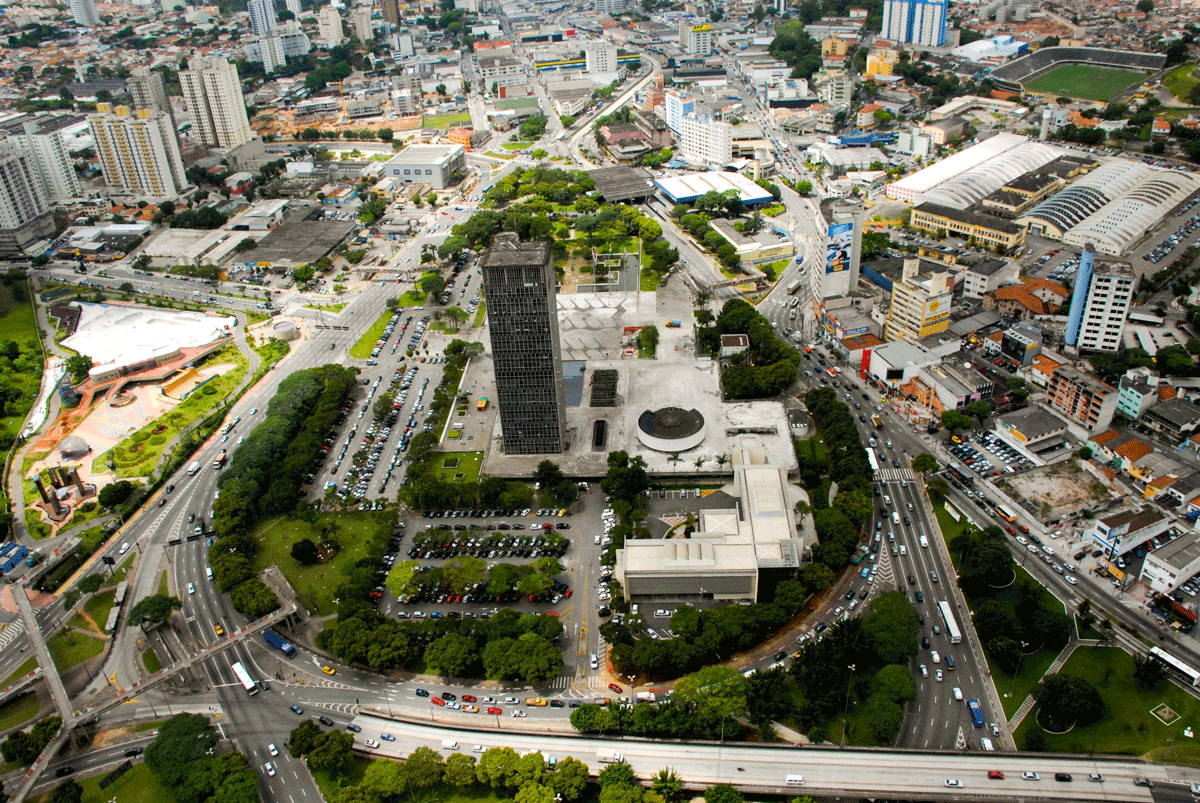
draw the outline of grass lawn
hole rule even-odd
[[[0,684],[0,688],[5,688],[9,686],[18,679],[32,671],[38,666],[36,657],[32,657],[27,660],[19,667],[6,679]]]
[[[319,516],[316,526],[297,519],[279,517],[267,520],[253,532],[260,549],[253,564],[256,572],[270,565],[277,565],[295,589],[300,600],[315,616],[334,613],[333,595],[345,572],[357,561],[367,556],[369,544],[385,539],[391,533],[391,516],[387,514],[357,511]],[[291,557],[290,551],[295,542],[305,537],[317,543],[320,537],[320,524],[334,520],[340,528],[339,540],[342,548],[329,562],[312,566],[302,566]]]
[[[761,209],[762,213],[766,216],[773,218],[787,211],[786,205],[782,204],[774,204]]]
[[[22,394],[14,403],[5,406],[4,415],[0,419],[0,431],[5,430],[17,434],[24,419],[36,398],[40,383],[42,368],[41,352],[35,344],[33,350],[28,347],[29,342],[39,340],[39,334],[34,313],[29,302],[16,300],[10,287],[0,285],[0,341],[11,340],[19,346],[19,355],[14,359],[0,358],[8,382]]]
[[[100,791],[99,782],[106,774],[100,774],[78,781],[82,788],[82,803],[148,803],[159,803],[175,800],[171,790],[160,784],[153,772],[143,762],[135,762],[131,770],[104,790]],[[49,801],[49,794],[42,796],[39,801]]]
[[[312,773],[324,800],[330,801],[338,799],[338,790],[347,787],[358,785],[362,781],[368,766],[373,762],[369,759],[355,756],[351,760],[346,770],[343,774],[335,776],[328,771],[313,771]]]
[[[1067,96],[1102,101],[1107,101],[1142,80],[1147,73],[1081,64],[1068,64],[1056,68],[1041,76],[1023,84],[1024,89],[1044,93],[1050,97]]]
[[[152,674],[156,673],[162,669],[162,664],[159,658],[153,648],[148,648],[142,654],[142,661],[147,671]]]
[[[537,98],[517,98],[513,99],[496,100],[495,104],[496,108],[500,110],[510,110],[526,108],[537,108],[539,104]]]
[[[69,629],[64,629],[55,634],[47,643],[51,655],[57,668],[61,672],[103,652],[105,644],[104,640],[98,637],[85,635]]]
[[[161,574],[159,583],[158,594],[165,597],[169,592],[167,572],[163,571]]]
[[[372,326],[366,331],[354,346],[350,349],[349,354],[352,358],[361,359],[368,358],[377,341],[382,337],[385,329],[393,314],[392,310],[385,310]]]
[[[92,596],[84,605],[84,609],[101,630],[105,625],[112,607],[115,594],[115,590],[106,592],[99,592]]]
[[[1057,655],[1055,651],[1040,649],[1024,656],[1016,675],[1003,670],[987,655],[992,680],[1001,698],[1006,717],[1011,717],[1040,680]],[[964,589],[964,595],[972,610],[986,599],[993,599],[1010,613],[1014,612],[1018,596],[1017,588],[1026,578],[1034,583],[1032,576],[1018,565],[1015,569],[1016,577],[1013,584],[993,596],[982,598],[973,596]],[[941,531],[947,543],[961,532],[967,521],[956,521],[943,506],[935,505],[934,509]],[[951,557],[957,568],[958,555],[951,550]],[[981,635],[981,641],[987,654],[987,638]]]
[[[818,434],[810,438],[795,441],[795,446],[798,458],[814,462],[827,462],[827,453],[822,439]]]
[[[1176,99],[1186,101],[1189,93],[1194,86],[1200,82],[1200,78],[1193,73],[1197,64],[1185,64],[1179,66],[1162,79],[1164,84]]]
[[[1156,690],[1146,690],[1133,678],[1134,658],[1119,648],[1077,648],[1060,673],[1085,679],[1095,687],[1104,701],[1105,714],[1097,724],[1077,728],[1063,735],[1045,734],[1046,750],[1083,753],[1093,750],[1100,753],[1143,755],[1159,750],[1158,758],[1162,760],[1170,738],[1185,746],[1177,749],[1171,757],[1173,761],[1195,761],[1200,758],[1200,749],[1191,745],[1183,735],[1184,728],[1200,728],[1200,700],[1165,680]],[[1035,713],[1025,719],[1015,736],[1018,747],[1023,749],[1028,734],[1038,727],[1035,722]],[[1168,725],[1151,711],[1164,703],[1177,717]]]
[[[334,314],[340,313],[348,304],[346,303],[335,303],[333,304],[322,305],[314,304],[307,304],[303,307],[329,313]]]
[[[517,154],[513,153],[504,153],[491,151],[486,154],[492,157],[509,160],[516,158]]]
[[[469,125],[471,122],[470,114],[465,112],[440,115],[424,115],[422,121],[422,127],[429,128],[446,128],[463,125]]]
[[[523,141],[517,140],[502,144],[501,146],[504,150],[511,151],[519,151],[529,147],[535,143],[532,141]]]
[[[450,452],[436,458],[436,473],[442,479],[448,481],[459,481],[471,483],[478,481],[484,452]],[[448,462],[452,464],[449,466],[443,465]],[[460,480],[458,477],[459,473],[463,475]]]
[[[640,278],[639,290],[643,292],[651,292],[657,289],[660,279],[660,275],[655,271],[643,268]]]
[[[416,287],[405,292],[398,297],[398,303],[400,307],[409,307],[422,306],[427,298],[428,294]]]
[[[0,730],[6,730],[24,724],[36,716],[40,708],[40,703],[36,692],[28,692],[0,706]]]
[[[121,478],[150,476],[169,441],[193,423],[209,415],[242,380],[248,368],[248,361],[234,344],[230,343],[204,360],[206,365],[234,364],[232,368],[215,377],[168,412],[152,421],[107,452],[93,459],[93,470],[105,470],[109,459],[115,463],[117,476]]]
[[[486,301],[481,301],[477,308],[473,325],[475,327],[482,326],[486,313]]]

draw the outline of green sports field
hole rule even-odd
[[[1142,80],[1148,73],[1082,64],[1066,64],[1023,84],[1024,90],[1042,93],[1049,97],[1065,96],[1100,101],[1108,101]]]

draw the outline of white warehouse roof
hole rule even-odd
[[[1123,254],[1150,229],[1159,224],[1172,209],[1200,189],[1200,177],[1193,173],[1162,169],[1153,169],[1152,174],[1141,181],[1132,189],[1082,220],[1063,237],[1064,244],[1080,246],[1087,242],[1093,243],[1098,252],[1113,256]]]
[[[921,201],[935,203],[961,210],[966,209],[1019,176],[1042,167],[1065,153],[1062,149],[1040,142],[1026,141],[970,168],[964,169],[957,175],[925,193]]]
[[[945,183],[1013,149],[1030,142],[1027,137],[1008,133],[1000,133],[887,186],[887,197],[899,199],[915,204],[925,201],[925,194]]]

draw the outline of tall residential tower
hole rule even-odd
[[[947,43],[947,22],[948,0],[884,0],[882,31],[883,37],[896,42],[931,47],[938,47]]]
[[[131,112],[127,107],[112,107],[106,103],[98,103],[96,113],[89,118],[100,166],[107,186],[117,191],[138,197],[171,199],[181,194],[188,185],[173,122],[170,117],[158,111],[142,109]]]
[[[224,148],[234,148],[254,138],[254,133],[249,124],[237,70],[233,64],[220,57],[198,57],[191,60],[189,70],[179,72],[181,89],[199,139],[205,145]]]
[[[565,449],[565,405],[556,299],[552,243],[548,240],[520,243],[515,233],[499,233],[480,261],[489,309],[490,335],[504,452],[508,454],[560,454]]]
[[[1097,263],[1094,247],[1089,243],[1084,246],[1073,291],[1069,315],[1064,337],[1064,343],[1081,351],[1117,352],[1121,346],[1124,326],[1128,315],[1135,285],[1135,275],[1130,265],[1125,262],[1106,260]]]

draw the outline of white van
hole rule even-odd
[[[897,527],[900,523],[900,519],[898,514],[896,511],[892,511],[891,515],[893,523]]]
[[[457,741],[447,739],[441,741],[441,748],[444,750],[458,750],[458,745]]]
[[[919,543],[922,548],[928,548],[928,540],[926,535],[922,534],[919,538]]]
[[[931,653],[931,659],[934,664],[940,664],[940,657],[939,653],[934,649]]]
[[[788,774],[785,779],[786,785],[794,785],[796,786],[804,784],[804,780],[802,775],[796,775]]]
[[[214,579],[213,571],[211,567],[206,568],[207,579],[211,581]]]
[[[956,701],[963,701],[963,696],[960,687],[954,687],[952,691]]]
[[[995,751],[995,747],[994,744],[990,738],[983,737],[980,739],[980,743],[983,750],[988,751]]]
[[[455,423],[452,425],[452,429],[457,431],[461,431],[465,429],[465,423]]]

